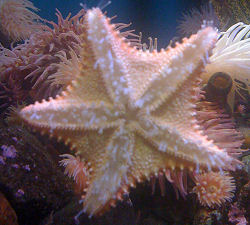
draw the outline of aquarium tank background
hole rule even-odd
[[[176,28],[184,13],[187,12],[187,9],[198,8],[203,4],[202,1],[185,1],[187,0],[173,1],[159,0],[155,1],[151,0],[145,1],[127,1],[117,0],[108,5],[103,11],[107,11],[107,15],[110,17],[117,15],[115,22],[132,23],[129,29],[135,29],[135,33],[142,32],[144,40],[148,42],[148,37],[158,38],[158,43],[159,47],[166,47],[171,39],[178,36]],[[64,0],[62,1],[53,1],[49,2],[49,7],[47,1],[34,1],[34,5],[40,9],[39,15],[43,18],[50,20],[56,21],[55,8],[59,9],[65,18],[70,11],[72,15],[76,14],[79,10],[79,5],[83,1],[72,1]],[[87,0],[86,5],[90,8],[96,6],[101,3],[101,4],[105,4],[100,1],[95,0],[91,1]]]
[[[68,225],[72,224],[111,225],[133,224],[138,225],[173,225],[206,225],[210,224],[247,225],[250,220],[250,29],[250,6],[248,1],[224,0],[219,1],[155,0],[114,0],[110,3],[106,0],[53,0],[49,1],[27,0],[0,0],[0,225]]]

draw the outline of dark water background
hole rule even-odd
[[[143,42],[148,43],[148,37],[158,38],[158,47],[162,48],[167,46],[170,40],[177,36],[178,36],[177,28],[179,20],[182,18],[183,13],[187,13],[191,9],[195,7],[199,8],[201,4],[204,4],[208,1],[195,0],[197,1],[185,0],[117,0],[113,0],[111,4],[102,11],[107,11],[107,15],[111,17],[117,14],[117,18],[113,22],[119,22],[128,23],[132,22],[131,29],[135,29],[136,34],[142,31],[143,37]],[[33,0],[34,5],[40,9],[39,15],[43,18],[50,20],[57,21],[55,14],[55,8],[59,9],[65,19],[70,11],[74,16],[81,8],[80,3],[84,3],[83,0],[42,0]],[[84,2],[86,3],[88,8],[94,7],[101,3],[101,0],[89,0]],[[102,2],[108,2],[106,0]]]

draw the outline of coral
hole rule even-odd
[[[6,36],[14,41],[24,40],[28,38],[31,34],[37,31],[42,29],[43,26],[41,22],[42,18],[35,13],[39,10],[33,5],[33,3],[27,0],[0,0],[0,28],[1,30]]]
[[[212,207],[216,206],[220,206],[222,204],[227,201],[231,201],[235,189],[235,185],[233,181],[233,178],[227,174],[222,174],[218,172],[209,172],[207,173],[195,175],[195,185],[197,185],[193,188],[193,192],[196,193],[201,204],[202,205]]]
[[[240,209],[237,205],[237,203],[235,203],[231,205],[231,208],[228,214],[229,220],[229,222],[231,222],[237,225],[246,225],[247,223],[247,221],[244,215],[245,211],[244,209]]]

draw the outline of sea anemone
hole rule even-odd
[[[206,84],[211,76],[217,72],[221,72],[230,75],[233,81],[232,89],[228,97],[228,102],[233,112],[234,109],[234,104],[235,92],[237,92],[243,99],[247,99],[242,95],[242,90],[248,94],[249,96],[250,92],[250,72],[249,74],[250,66],[250,25],[240,22],[230,27],[227,31],[219,33],[220,34],[212,55],[210,58],[210,63],[206,65],[205,71],[202,75],[203,83]],[[184,14],[183,19],[178,27],[180,34],[184,36],[188,36],[200,29],[201,25],[205,23],[212,23],[215,27],[219,28],[219,20],[214,11],[211,4],[203,6],[200,10],[196,9],[191,10],[190,13]]]
[[[205,71],[202,75],[203,83],[207,83],[208,79],[214,74],[218,72],[226,73],[232,77],[233,83],[232,89],[228,97],[228,102],[232,110],[233,110],[235,91],[244,98],[239,90],[244,90],[250,94],[250,72],[249,74],[250,66],[250,25],[247,25],[240,22],[236,24],[231,27],[225,32],[221,32],[215,47],[213,50],[213,54],[210,58],[210,63],[206,65]],[[246,84],[245,87],[241,85],[241,83]]]
[[[0,77],[0,81],[9,76],[15,77],[17,82],[20,82],[22,87],[24,82],[26,82],[25,89],[29,91],[29,95],[35,100],[49,99],[47,97],[54,97],[62,91],[74,79],[68,74],[73,74],[77,75],[80,71],[80,67],[79,64],[80,60],[85,60],[80,54],[83,48],[88,48],[85,43],[87,43],[83,34],[84,30],[84,16],[85,12],[83,8],[72,18],[70,13],[64,20],[61,13],[57,10],[58,24],[46,21],[53,27],[46,26],[44,25],[42,30],[31,34],[29,38],[23,43],[11,49],[11,50],[1,47],[2,54],[0,56],[0,70],[2,73]],[[141,49],[139,35],[133,34],[133,30],[119,32],[131,45]],[[118,23],[115,25],[115,29],[119,31],[130,26],[130,24]]]
[[[82,26],[83,20],[84,10],[79,11],[75,16],[71,17],[71,13],[64,20],[61,13],[57,10],[58,24],[56,24],[53,22],[49,22],[53,27],[53,29],[47,27],[44,32],[38,32],[32,35],[29,40],[25,45],[20,46],[21,51],[23,51],[28,55],[27,59],[29,62],[26,67],[28,68],[32,68],[31,73],[25,75],[25,79],[29,79],[32,83],[32,87],[35,99],[40,99],[47,98],[52,96],[53,97],[61,91],[62,87],[61,85],[51,86],[49,80],[46,79],[57,72],[58,66],[61,61],[60,55],[65,55],[63,56],[70,60],[74,50],[74,55],[79,55],[80,46],[82,42],[81,37],[83,30]]]
[[[222,93],[226,96],[230,90],[227,86],[229,82],[229,76],[225,76],[222,74],[224,79],[223,84],[226,79],[226,85],[224,84],[222,88],[216,89],[216,85],[211,89],[208,88],[206,91],[200,91],[197,87],[197,96],[200,100],[196,103],[197,112],[196,117],[198,124],[204,135],[206,135],[208,140],[214,143],[233,157],[239,156],[242,152],[241,146],[244,140],[242,134],[235,129],[236,125],[231,117],[226,112],[221,101]],[[222,174],[222,172],[211,172],[211,168],[208,167],[208,172],[200,174],[200,170],[196,170],[192,177],[196,185],[193,189],[193,192],[197,194],[199,200],[202,205],[211,207],[218,206],[227,201],[231,201],[235,187],[232,177],[227,174],[229,173]],[[217,92],[220,93],[220,98],[215,98],[208,100],[209,91],[213,94]],[[208,84],[213,82],[216,80],[210,78]],[[221,74],[217,74],[220,78]]]
[[[16,106],[24,100],[22,99],[25,99],[28,93],[26,92],[24,88],[22,88],[20,83],[15,80],[16,78],[11,77],[13,76],[8,76],[6,80],[2,80],[0,83],[0,112],[10,106]]]
[[[50,97],[55,97],[62,89],[62,84],[50,85],[52,80],[47,79],[48,77],[57,72],[58,66],[61,61],[63,56],[66,60],[70,60],[73,56],[78,57],[80,46],[82,42],[80,37],[83,31],[82,26],[84,10],[80,10],[78,14],[71,18],[71,13],[65,20],[58,10],[56,14],[58,18],[58,24],[49,21],[53,28],[44,25],[44,29],[31,34],[30,38],[26,40],[23,44],[18,45],[10,50],[6,49],[1,46],[0,65],[1,76],[0,77],[0,83],[8,79],[9,75],[24,88],[29,91],[29,95],[35,100],[39,100]]]
[[[28,94],[26,81],[22,79],[20,79],[19,74],[20,73],[19,64],[20,60],[16,54],[12,51],[8,49],[7,49],[0,45],[0,112],[4,110],[10,106],[16,106],[20,103],[26,98]]]
[[[1,73],[5,71],[9,66],[13,65],[17,62],[17,58],[18,59],[16,54],[12,51],[6,48],[0,43],[0,71]]]
[[[60,58],[60,63],[55,65],[58,68],[56,73],[53,74],[47,78],[47,82],[49,82],[52,89],[53,89],[59,86],[61,87],[65,87],[70,84],[72,80],[73,80],[80,74],[81,70],[80,71],[81,67],[80,63],[81,61],[81,56],[76,55],[75,51],[73,50],[72,50],[69,52],[70,58],[63,52],[58,53],[57,56],[58,57]]]
[[[229,155],[236,156],[242,153],[242,149],[240,148],[244,140],[243,136],[235,128],[236,126],[231,117],[222,109],[220,105],[216,102],[200,101],[202,102],[197,103],[197,116],[196,116],[199,125],[203,131],[203,134],[207,136],[209,140],[213,141],[219,148],[226,150]]]
[[[210,172],[208,173],[200,174],[195,176],[195,183],[197,185],[193,188],[193,192],[196,193],[201,204],[201,205],[210,207],[219,206],[227,201],[229,201],[232,199],[235,188],[236,188],[232,177],[227,174],[222,174],[218,172]]]
[[[186,37],[190,36],[192,34],[197,33],[198,29],[199,31],[201,27],[204,23],[208,23],[209,25],[213,25],[214,27],[219,28],[220,23],[218,18],[213,8],[211,3],[209,3],[207,4],[202,5],[200,9],[195,8],[191,9],[189,12],[183,14],[183,18],[181,19],[178,28],[177,26],[178,32],[182,35],[180,36]]]
[[[27,0],[0,0],[0,28],[4,35],[5,35],[14,41],[17,41],[26,39],[33,33],[37,31],[42,29],[41,17],[36,14],[38,10],[33,4],[33,3]]]
[[[81,157],[76,157],[72,155],[68,154],[64,154],[60,156],[65,158],[64,159],[60,161],[60,164],[65,167],[65,174],[66,174],[74,179],[80,190],[84,190],[88,184],[88,180],[89,174],[88,164],[84,163],[80,158]]]

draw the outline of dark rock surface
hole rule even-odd
[[[0,130],[0,191],[4,194],[11,204],[16,212],[19,224],[31,225],[38,224],[39,221],[53,210],[59,209],[67,203],[73,195],[72,190],[72,183],[63,173],[63,169],[58,166],[58,152],[49,144],[45,145],[41,142],[32,134],[27,130],[21,126],[7,126],[1,123]]]

